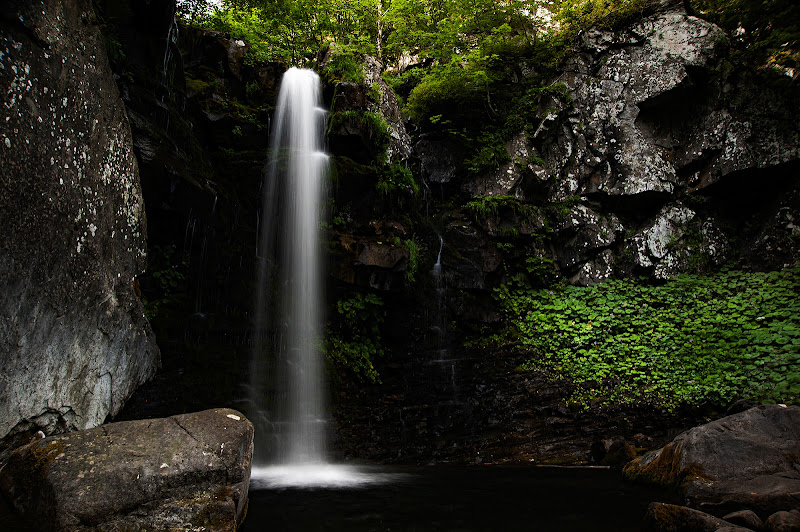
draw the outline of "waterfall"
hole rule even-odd
[[[291,68],[283,76],[272,128],[270,154],[265,176],[257,258],[258,267],[253,347],[249,385],[251,404],[248,414],[256,429],[251,484],[252,489],[299,487],[354,487],[391,481],[394,476],[327,462],[327,408],[322,345],[323,315],[322,249],[319,236],[328,159],[322,148],[327,112],[322,108],[319,76],[310,70]]]
[[[321,346],[323,294],[319,228],[324,176],[327,170],[328,157],[322,149],[326,112],[321,107],[319,79],[314,71],[292,68],[283,76],[277,104],[265,182],[260,241],[258,249],[258,274],[254,354],[251,375],[252,400],[257,410],[255,422],[258,430],[254,463],[302,464],[323,463],[327,460],[325,386]]]

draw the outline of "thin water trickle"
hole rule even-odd
[[[167,33],[166,44],[163,63],[163,73],[162,71],[164,85],[169,85],[169,81],[168,69],[173,56],[173,47],[177,45],[179,33],[179,28],[177,18],[173,16]]]

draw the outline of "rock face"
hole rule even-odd
[[[618,31],[588,30],[579,39],[577,51],[569,57],[551,86],[551,94],[540,98],[526,133],[507,142],[508,163],[478,176],[466,171],[464,161],[469,156],[455,139],[440,131],[424,131],[416,141],[414,153],[421,177],[444,188],[449,196],[512,196],[528,204],[560,204],[569,207],[568,219],[592,217],[607,220],[612,229],[587,220],[582,226],[557,228],[548,258],[556,261],[560,275],[574,284],[589,285],[614,276],[645,276],[664,280],[679,273],[712,270],[725,262],[741,261],[761,268],[780,269],[800,258],[795,219],[800,219],[800,186],[796,177],[800,143],[793,110],[800,108],[800,94],[788,81],[775,83],[766,74],[728,63],[729,38],[718,26],[687,13],[681,3],[669,1],[657,8],[658,12]]]
[[[735,511],[752,510],[763,519],[778,511],[800,509],[800,500],[797,495],[800,491],[800,406],[763,405],[692,429],[680,435],[664,448],[635,459],[624,470],[627,477],[670,486],[680,486],[685,492],[689,506],[719,516]]]
[[[161,360],[137,293],[137,277],[145,268],[145,216],[129,125],[107,62],[104,46],[89,0],[49,1],[5,2],[0,10],[0,85],[9,88],[0,115],[0,244],[0,387],[0,438],[39,428],[48,434],[92,427],[118,411],[136,387],[153,375]]]
[[[15,450],[0,473],[0,489],[13,505],[40,530],[182,530],[235,531],[243,520],[247,504],[253,443],[253,425],[236,410],[216,409],[166,418],[114,423],[88,430],[38,440]]]
[[[162,348],[163,370],[132,397],[117,419],[160,417],[226,403],[243,393],[239,384],[248,381],[252,308],[256,279],[256,261],[252,251],[257,235],[264,165],[267,157],[269,116],[286,65],[274,63],[249,64],[242,57],[248,46],[224,33],[179,26],[174,19],[175,0],[97,0],[94,4],[103,23],[104,34],[119,45],[120,53],[111,55],[111,66],[131,124],[149,230],[147,271],[138,279],[150,321]],[[218,368],[214,371],[190,371],[201,366]]]
[[[544,188],[551,202],[579,197],[603,204],[602,211],[618,215],[628,237],[615,239],[612,246],[631,252],[632,261],[621,253],[612,261],[618,273],[630,273],[627,263],[640,273],[663,279],[702,267],[712,267],[731,257],[731,241],[737,238],[742,247],[753,247],[774,238],[764,257],[775,257],[773,268],[796,261],[798,248],[784,238],[794,231],[789,220],[758,238],[742,239],[741,222],[760,207],[757,193],[737,207],[737,215],[722,221],[714,208],[689,208],[682,198],[695,193],[708,197],[725,196],[756,187],[755,178],[770,182],[777,192],[783,175],[800,156],[800,135],[788,114],[779,109],[798,109],[798,92],[780,89],[746,71],[726,71],[721,65],[729,39],[719,27],[686,13],[682,6],[667,3],[666,9],[620,32],[588,31],[581,39],[581,52],[570,59],[562,78],[575,104],[553,101],[556,110],[547,115],[531,141],[544,161],[544,169],[531,169],[528,190]],[[604,278],[578,275],[581,265],[592,265],[591,257],[571,254],[576,264],[561,266],[573,282],[584,284]],[[782,209],[793,219],[798,215],[794,191],[769,207],[771,217]]]

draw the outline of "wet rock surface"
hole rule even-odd
[[[14,451],[0,472],[0,490],[23,516],[40,530],[139,530],[196,529],[219,531],[235,531],[244,519],[247,504],[253,443],[253,426],[240,412],[228,409],[216,409],[167,418],[113,423],[92,429],[36,440]]]
[[[682,506],[663,503],[653,503],[649,506],[643,521],[645,530],[664,532],[678,532],[682,531],[701,532],[721,531],[730,532],[749,532],[751,528],[745,528],[698,510]]]
[[[138,385],[152,377],[159,364],[159,350],[144,314],[136,279],[145,268],[145,212],[129,124],[106,57],[105,47],[89,1],[5,2],[0,10],[0,84],[9,89],[0,118],[0,172],[4,181],[0,195],[0,359],[0,437],[21,438],[40,429],[49,434],[98,426],[107,416],[116,414]]]
[[[636,451],[629,442],[649,448],[665,443],[676,435],[675,421],[648,410],[626,412],[624,424],[614,413],[602,414],[577,411],[563,405],[561,386],[547,381],[546,376],[514,370],[525,357],[481,349],[450,351],[437,348],[437,341],[424,353],[388,352],[380,363],[382,385],[341,390],[335,404],[336,434],[334,441],[337,455],[346,459],[361,458],[388,463],[460,463],[589,464],[601,462],[603,458],[594,461],[590,450],[594,442],[609,440],[609,457],[619,467],[627,454]],[[389,313],[387,321],[400,319]]]
[[[765,521],[774,513],[800,509],[800,463],[800,406],[763,405],[692,429],[680,435],[663,448],[633,460],[624,470],[627,478],[681,488],[689,507],[718,516],[749,510]]]

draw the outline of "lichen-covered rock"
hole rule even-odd
[[[545,154],[552,174],[559,177],[553,199],[562,200],[574,195],[597,192],[613,195],[634,195],[644,193],[673,193],[679,181],[669,150],[663,148],[670,145],[637,124],[641,106],[675,89],[689,78],[688,68],[704,67],[713,59],[716,46],[726,39],[722,30],[710,23],[678,12],[652,16],[619,35],[608,36],[605,42],[594,34],[586,45],[595,55],[574,58],[567,84],[577,101],[575,116],[554,130],[561,133],[567,143],[550,143],[555,148]],[[629,46],[614,46],[620,42]]]
[[[104,46],[89,0],[7,2],[0,13],[0,85],[8,88],[0,116],[0,254],[0,397],[0,436],[39,428],[48,433],[92,427],[118,412],[135,388],[153,375],[159,364],[159,352],[137,294],[136,278],[145,268],[145,216],[130,128],[106,58]]]
[[[583,53],[571,57],[562,77],[575,101],[573,106],[557,106],[542,124],[535,143],[546,163],[552,201],[561,201],[576,195],[661,197],[663,202],[708,187],[733,173],[756,169],[769,171],[800,157],[800,133],[789,110],[799,108],[798,93],[743,69],[720,68],[728,38],[718,26],[687,14],[681,4],[674,4],[620,32],[589,31],[581,38]]]
[[[601,215],[585,205],[578,204],[569,210],[563,217],[556,229],[558,245],[556,255],[559,266],[566,271],[574,270],[614,244],[619,236],[624,232],[624,228],[615,214]],[[585,273],[589,277],[599,276],[598,280],[602,280],[609,275],[603,275],[604,268],[600,267],[595,267],[596,274]],[[607,259],[603,259],[603,263],[607,263]]]
[[[668,279],[679,273],[695,270],[690,266],[721,264],[728,246],[727,238],[716,225],[714,219],[710,217],[701,218],[695,211],[680,202],[664,206],[651,222],[647,224],[626,240],[625,246],[630,252],[636,266],[651,271],[656,279]]]
[[[577,272],[569,277],[570,283],[577,286],[588,286],[605,281],[611,278],[614,273],[616,258],[614,252],[607,248],[594,257],[582,263]]]
[[[395,93],[381,76],[383,68],[378,60],[370,56],[366,56],[364,62],[365,85],[377,91],[379,96],[372,109],[380,115],[389,127],[390,131],[390,140],[387,152],[387,160],[392,163],[407,160],[411,152],[411,140],[406,130]]]
[[[522,184],[527,172],[535,173],[539,167],[531,159],[533,152],[530,142],[525,133],[519,133],[506,143],[506,150],[511,160],[494,171],[466,181],[461,188],[471,196],[490,196],[513,195],[521,199],[525,196]]]
[[[14,451],[0,473],[0,490],[17,509],[40,530],[180,530],[235,531],[243,521],[247,505],[253,444],[253,425],[236,410],[216,409],[166,418],[114,423],[91,429],[37,440]]]

